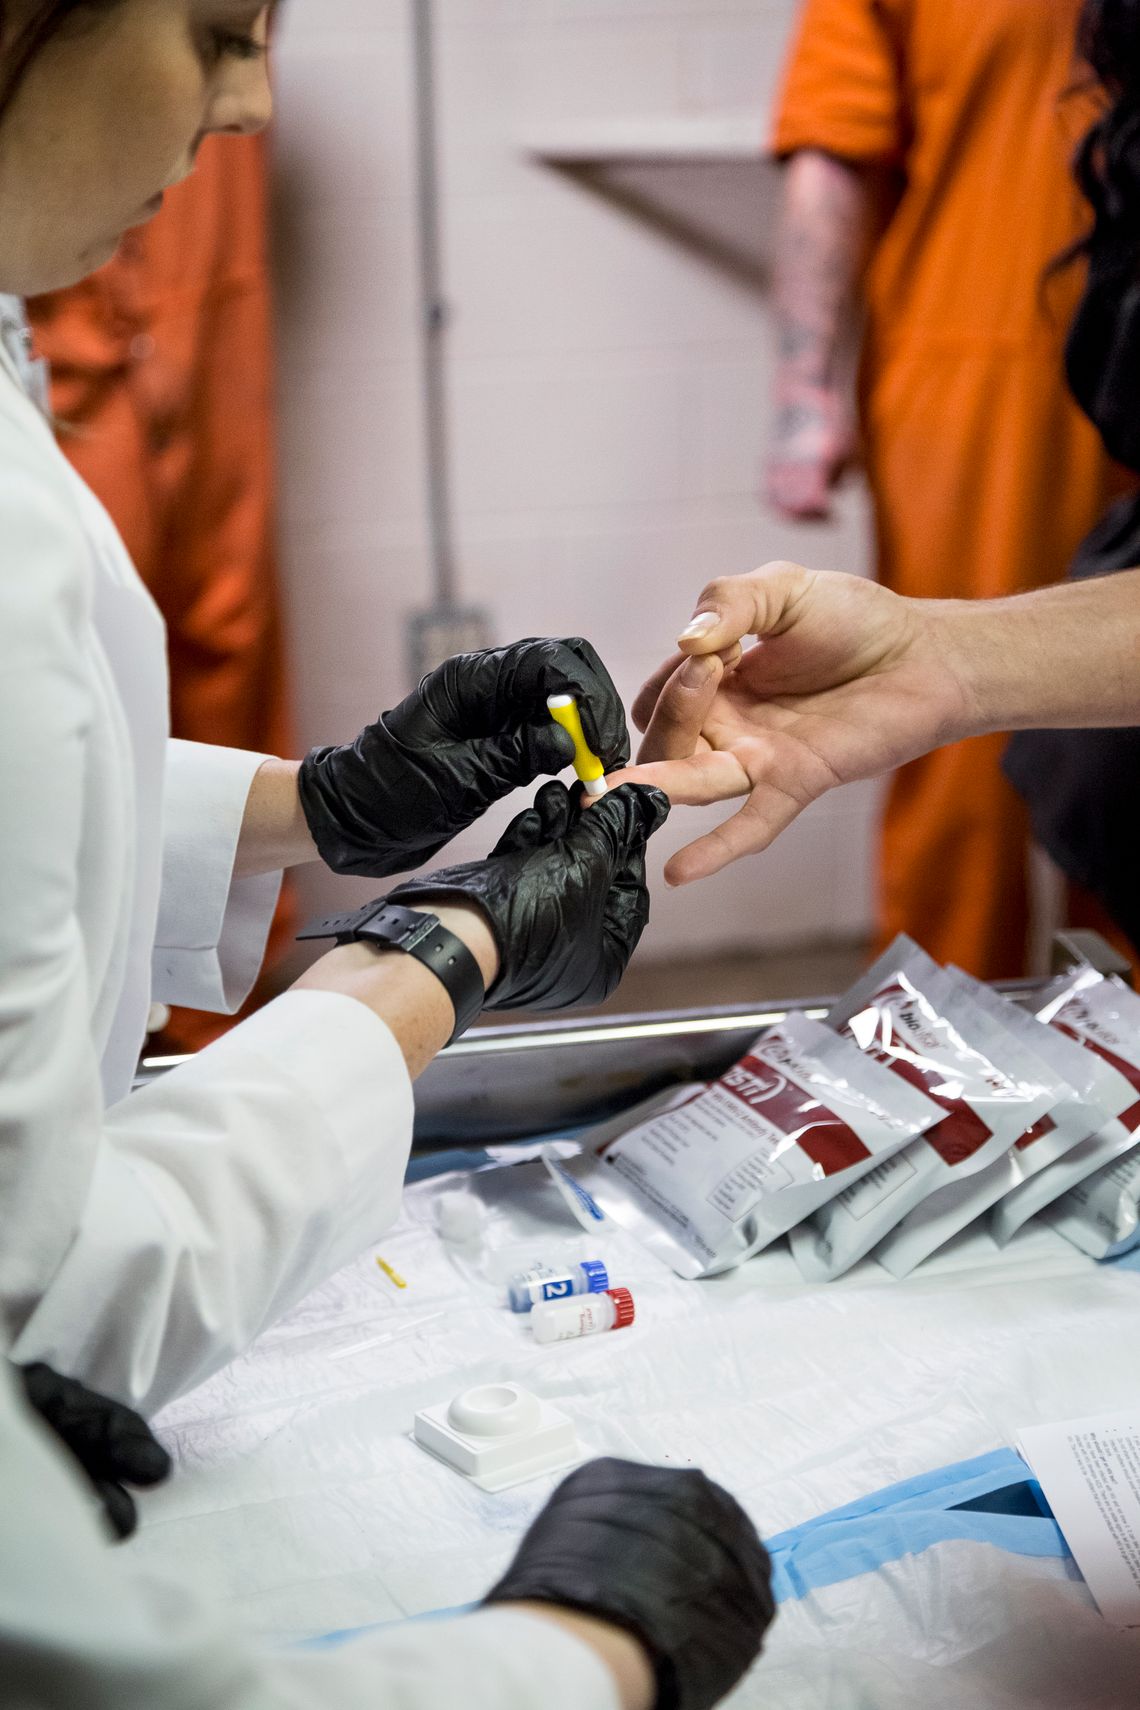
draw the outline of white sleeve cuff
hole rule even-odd
[[[431,1710],[454,1706],[470,1710],[620,1710],[617,1685],[609,1669],[586,1643],[542,1617],[503,1608],[493,1608],[454,1619],[414,1622],[348,1643],[332,1653],[300,1654],[290,1660],[282,1705],[297,1710],[318,1703],[347,1710]]]
[[[233,869],[250,787],[266,756],[246,751],[172,740],[168,746],[164,804],[164,849],[161,899],[152,968],[154,1001],[225,1013],[237,1011],[259,973],[281,882],[279,872],[235,879]]]
[[[366,1006],[343,994],[308,990],[287,993],[177,1068],[111,1109],[82,1213],[68,1252],[16,1343],[23,1360],[42,1359],[149,1414],[179,1393],[199,1383],[250,1345],[257,1334],[376,1239],[398,1214],[412,1130],[412,1088],[403,1056],[390,1029]]]

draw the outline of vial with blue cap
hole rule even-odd
[[[508,1281],[508,1299],[511,1310],[517,1313],[527,1313],[536,1305],[580,1295],[604,1292],[610,1286],[606,1265],[600,1260],[585,1260],[580,1263],[558,1268],[540,1264],[514,1276]]]

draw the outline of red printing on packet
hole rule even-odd
[[[864,1048],[866,1054],[876,1059],[948,1112],[947,1117],[922,1136],[947,1166],[952,1167],[971,1157],[991,1138],[992,1130],[964,1099],[955,1099],[945,1092],[946,1068],[913,1055],[915,1049],[898,1029],[888,1026],[905,1007],[896,1000],[905,1000],[906,1008],[914,1004],[913,994],[896,981],[878,991],[868,1007],[879,1012],[878,1038]],[[850,1021],[840,1031],[860,1044]]]
[[[1014,1150],[1024,1150],[1056,1129],[1056,1122],[1047,1114],[1039,1119],[1020,1139],[1015,1142]]]
[[[759,1110],[771,1124],[791,1137],[802,1152],[828,1176],[839,1173],[872,1156],[859,1137],[840,1117],[762,1060],[747,1055],[721,1078],[721,1085],[748,1107]]]
[[[1084,1047],[1093,1051],[1113,1067],[1140,1093],[1140,1069],[1117,1055],[1109,1048],[1100,1042],[1093,1033],[1081,1031],[1056,1018],[1048,1023]],[[1120,1114],[1119,1120],[1125,1127],[1131,1129],[1140,1126],[1140,1100]]]

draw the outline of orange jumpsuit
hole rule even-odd
[[[182,738],[284,754],[290,753],[275,556],[270,289],[267,255],[266,158],[263,138],[207,140],[194,175],[172,192],[157,219],[127,236],[116,259],[85,283],[29,303],[38,349],[52,364],[53,401],[65,453],[108,508],[169,626],[173,733]],[[163,1044],[184,1049],[204,1043],[224,1026],[218,1019],[177,1011]],[[279,914],[275,939],[281,943],[290,922]]]
[[[872,493],[880,580],[906,595],[974,598],[1008,594],[1057,580],[1120,482],[1093,429],[1068,397],[1062,365],[1063,338],[1081,285],[1079,268],[1045,279],[1049,264],[1088,226],[1088,215],[1069,173],[1072,146],[1091,115],[1088,99],[1073,94],[1075,27],[1081,0],[805,0],[772,139],[780,156],[811,147],[852,162],[897,169],[902,188],[865,280],[866,328],[859,390],[866,471]],[[953,959],[984,979],[1015,975],[1023,969],[1028,929],[1027,820],[1021,801],[999,772],[1003,735],[955,745],[905,767],[892,780],[884,819],[880,875],[880,926],[884,938],[908,930],[938,959]]]

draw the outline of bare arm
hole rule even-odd
[[[318,860],[318,854],[302,810],[297,781],[300,763],[273,758],[266,761],[255,775],[248,797],[235,862],[234,877],[242,878]]]
[[[318,959],[295,983],[296,989],[327,990],[350,995],[374,1011],[388,1026],[404,1056],[410,1076],[415,1079],[451,1037],[455,1015],[443,984],[424,965],[399,951],[380,951],[361,943],[334,948]],[[298,763],[269,758],[256,773],[249,793],[235,864],[237,878],[303,863],[318,858],[300,803],[297,785]],[[498,953],[484,912],[475,905],[441,904],[431,911],[469,947],[479,964],[485,988],[489,988],[498,972]]]
[[[1117,727],[1140,725],[1140,568],[1112,576],[1053,586],[1031,593],[988,602],[930,602],[941,613],[972,708],[970,733],[1038,728]]]
[[[828,493],[854,455],[855,435],[847,372],[859,317],[859,289],[881,218],[883,187],[881,170],[849,163],[816,149],[795,153],[786,167],[774,280],[777,357],[774,433],[767,466],[768,499],[777,513],[797,521],[828,516]]]
[[[751,574],[712,582],[698,601],[698,616],[679,637],[680,650],[647,683],[634,707],[634,719],[646,733],[637,766],[610,778],[656,784],[677,804],[701,804],[742,796],[747,799],[734,817],[674,855],[665,870],[671,884],[707,876],[744,854],[763,850],[812,801],[839,784],[882,774],[943,744],[986,732],[1038,727],[1102,727],[1140,725],[1140,569],[989,602],[908,600],[861,578],[775,562]],[[723,671],[718,659],[698,681],[684,656],[710,658],[747,635],[761,640]]]
[[[613,1675],[621,1710],[650,1710],[657,1695],[654,1674],[648,1655],[640,1642],[630,1633],[590,1614],[546,1604],[520,1602],[512,1607],[538,1619],[554,1622],[570,1635],[590,1646]]]
[[[335,947],[320,958],[295,983],[295,988],[341,992],[365,1004],[387,1024],[404,1056],[411,1078],[415,1079],[449,1040],[455,1024],[454,1011],[443,983],[420,962],[398,950],[378,950],[362,942]],[[476,904],[442,902],[420,912],[431,912],[470,949],[480,967],[485,988],[489,988],[498,974],[499,955],[486,915]]]

